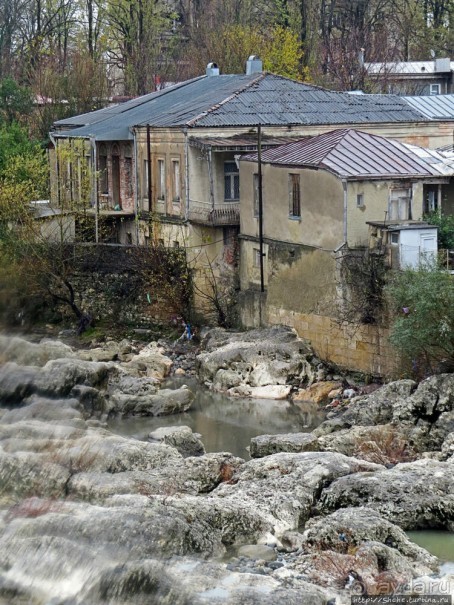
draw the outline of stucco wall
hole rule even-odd
[[[335,177],[327,172],[280,167],[264,164],[262,168],[263,180],[263,232],[268,238],[285,242],[290,242],[328,249],[333,249],[343,241],[343,194],[342,183]],[[258,237],[259,225],[258,218],[254,216],[253,191],[253,175],[257,170],[257,163],[242,161],[240,165],[241,229],[242,234]],[[301,215],[299,219],[289,217],[289,188],[288,184],[289,174],[299,174],[301,190]]]

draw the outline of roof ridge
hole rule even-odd
[[[264,78],[267,74],[267,72],[261,72],[258,76],[236,91],[220,102],[214,105],[207,110],[199,114],[185,123],[187,124],[185,125],[192,126],[196,125],[197,121],[205,117],[220,108],[246,90]]]
[[[324,161],[331,152],[337,147],[338,143],[344,139],[351,131],[356,132],[356,130],[351,128],[343,128],[339,129],[335,129],[326,133],[322,133],[318,136],[322,137],[324,135],[331,135],[335,134],[344,133],[340,137],[326,152],[320,159],[319,165],[323,165]]]

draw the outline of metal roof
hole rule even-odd
[[[418,122],[428,120],[399,97],[392,95],[351,95],[347,93],[329,91],[268,73],[247,75],[223,75],[197,78],[133,100],[123,104],[56,122],[56,136],[94,138],[98,140],[126,140],[132,138],[131,129],[136,126],[171,127],[245,127],[259,124],[271,126],[295,125],[387,123]]]
[[[441,73],[433,59],[428,61],[389,62],[385,62],[365,63],[365,67],[369,75],[413,75],[417,74],[424,75],[431,75]],[[450,69],[454,71],[454,61],[449,61]]]
[[[262,162],[277,165],[314,168],[327,170],[343,178],[380,178],[411,177],[442,177],[454,174],[454,169],[447,170],[444,164],[444,157],[436,152],[423,151],[428,153],[415,153],[415,146],[406,145],[395,140],[350,129],[339,129],[305,140],[292,143],[264,151],[262,155]],[[257,161],[257,154],[250,154],[241,159],[247,161]]]
[[[411,96],[403,97],[408,104],[426,117],[432,120],[442,119],[443,120],[449,119],[454,120],[454,94],[449,94],[445,95],[419,96]]]
[[[229,137],[189,137],[189,145],[203,149],[210,149],[213,151],[225,151],[230,150],[249,151],[253,151],[257,149],[258,144],[257,134],[240,134]],[[261,142],[262,148],[267,148],[301,140],[301,136],[297,137],[273,136],[263,135]]]

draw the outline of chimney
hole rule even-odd
[[[246,75],[249,75],[257,73],[261,73],[263,70],[263,64],[259,57],[255,55],[251,55],[248,59],[246,65]]]
[[[358,57],[359,65],[361,69],[364,69],[365,65],[365,50],[364,48],[360,48],[360,49],[358,52]]]
[[[219,68],[217,64],[213,62],[211,62],[207,64],[206,71],[206,76],[209,77],[214,76],[218,76],[220,73]]]
[[[435,73],[449,73],[451,70],[451,62],[450,58],[435,58],[434,63],[434,69]]]

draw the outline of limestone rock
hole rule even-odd
[[[16,362],[18,365],[43,367],[49,360],[63,358],[72,358],[76,357],[75,351],[69,346],[57,340],[43,340],[39,343],[33,343],[19,337],[13,337],[0,335],[0,355],[4,361]]]
[[[331,512],[339,508],[367,506],[377,510],[382,516],[404,529],[435,528],[439,527],[454,529],[454,483],[453,478],[454,466],[449,462],[441,462],[429,459],[421,459],[413,462],[398,464],[394,468],[373,473],[361,473],[337,479],[322,491],[317,507],[320,511]]]
[[[165,356],[162,349],[156,343],[152,343],[141,350],[138,354],[133,356],[130,361],[122,364],[123,368],[130,373],[137,376],[144,376],[154,378],[160,381],[169,375],[172,364],[172,360]]]
[[[197,356],[197,370],[201,382],[211,384],[214,390],[230,392],[228,394],[263,398],[269,397],[276,398],[286,397],[290,391],[291,380],[313,379],[314,371],[309,360],[312,354],[307,344],[297,337],[295,330],[282,326],[275,326],[271,328],[254,330],[242,333],[231,333],[219,329],[211,330],[202,341],[206,351]]]
[[[400,554],[411,560],[415,565],[414,570],[417,575],[422,575],[438,568],[438,560],[424,549],[411,542],[407,537],[404,531],[384,518],[376,511],[370,508],[357,507],[353,508],[342,508],[327,516],[310,519],[307,523],[303,535],[302,546],[311,550],[327,550],[347,553],[359,547],[362,543],[371,541],[378,542],[398,550]]]
[[[190,427],[184,426],[173,426],[171,427],[161,427],[150,433],[148,437],[150,441],[161,441],[176,448],[183,457],[198,456],[205,454],[205,449],[198,433],[194,433]]]
[[[134,395],[118,391],[114,391],[110,398],[110,414],[124,415],[151,416],[159,416],[182,413],[190,409],[194,398],[193,392],[188,387],[183,387],[179,389],[163,389],[153,394],[140,394]]]
[[[324,381],[322,382],[316,382],[309,386],[308,388],[299,390],[297,394],[292,398],[296,401],[312,401],[316,403],[322,403],[328,401],[331,393],[338,390],[342,387],[342,383],[331,381]]]
[[[289,434],[267,435],[261,435],[251,439],[250,448],[250,454],[252,458],[258,458],[281,452],[293,452],[316,451],[320,449],[316,438],[310,433],[293,433]]]

